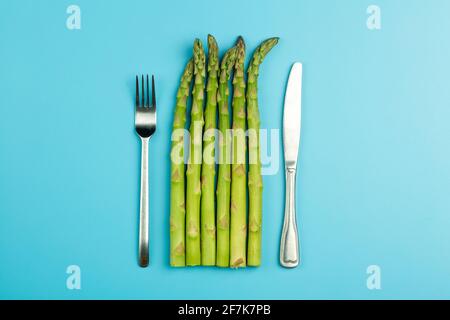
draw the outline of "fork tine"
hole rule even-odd
[[[156,97],[155,86],[154,75],[152,75],[152,105],[151,103],[152,108],[156,109]]]
[[[141,84],[142,92],[141,90],[142,98],[142,107],[145,107],[145,97],[144,82],[144,78],[143,74],[141,78],[142,82]]]
[[[147,98],[146,103],[146,107],[150,108],[150,98],[149,81],[149,77],[147,73],[146,78],[146,90],[147,88],[146,92]]]
[[[137,74],[136,77],[136,108],[139,108],[140,103],[139,94],[139,80]]]

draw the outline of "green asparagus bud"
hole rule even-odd
[[[233,115],[232,168],[231,191],[231,212],[230,257],[230,267],[246,267],[246,237],[247,233],[246,210],[246,150],[246,140],[245,136],[246,122],[245,97],[244,60],[245,62],[245,42],[240,36],[237,43],[237,55],[234,74],[233,85],[233,99],[232,103]]]
[[[184,153],[184,131],[186,120],[186,113],[187,101],[189,94],[189,90],[193,75],[193,61],[191,58],[186,66],[181,79],[177,95],[173,125],[172,145],[171,154],[171,190],[170,197],[171,201],[170,214],[170,266],[179,267],[185,266],[185,176]]]
[[[186,172],[187,182],[186,209],[186,265],[191,266],[200,265],[201,261],[200,236],[200,209],[201,187],[200,176],[201,172],[202,152],[203,120],[203,107],[205,79],[205,53],[201,41],[197,38],[194,43],[194,86],[192,94],[191,122],[190,129],[190,146],[189,161]]]
[[[219,87],[217,95],[219,114],[219,129],[220,133],[219,142],[219,166],[217,186],[217,254],[216,265],[220,267],[228,267],[230,259],[230,199],[231,177],[230,169],[231,149],[231,142],[229,138],[230,121],[229,110],[229,89],[228,87],[230,76],[235,64],[236,58],[237,47],[233,47],[226,52],[222,60],[221,65],[219,81]]]
[[[214,192],[215,182],[215,139],[214,135],[216,127],[217,97],[219,61],[218,60],[218,47],[215,39],[212,35],[208,35],[208,80],[206,90],[207,95],[205,113],[205,133],[203,149],[204,153],[202,167],[202,186],[201,209],[201,241],[202,265],[210,266],[215,265],[216,253],[216,234],[215,211],[215,196]]]
[[[257,86],[259,70],[259,66],[263,61],[266,55],[278,42],[278,38],[271,38],[264,41],[255,51],[247,71],[248,75],[247,100],[247,119],[249,131],[249,171],[248,175],[249,199],[249,221],[248,244],[248,251],[247,262],[249,266],[259,266],[261,263],[261,238],[262,216],[262,193],[263,183],[261,173],[260,146],[260,137],[259,133],[260,127],[260,120],[257,95]]]

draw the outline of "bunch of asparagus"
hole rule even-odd
[[[170,265],[176,267],[203,265],[207,266],[232,267],[259,266],[261,261],[262,191],[262,182],[259,137],[260,121],[257,94],[259,67],[267,54],[278,42],[278,38],[270,38],[261,43],[255,51],[247,69],[247,83],[245,79],[245,44],[243,38],[239,37],[234,47],[228,50],[220,62],[218,45],[214,37],[208,34],[208,55],[207,60],[201,41],[197,38],[194,43],[193,56],[188,62],[182,75],[177,95],[173,125],[171,157]],[[185,171],[185,135],[186,115],[191,86],[192,86],[191,124],[189,130],[189,153],[187,167]],[[229,96],[229,82],[233,72],[232,119],[232,131],[230,129]],[[217,159],[219,163],[216,190],[216,163]],[[247,216],[247,185],[249,207]],[[217,110],[219,115],[217,129]],[[247,167],[247,155],[249,160]]]

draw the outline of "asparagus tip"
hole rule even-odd
[[[208,33],[207,39],[208,37],[208,42],[213,41],[215,42],[215,37],[213,35],[209,34]]]
[[[194,41],[194,48],[197,47],[200,49],[203,49],[203,46],[201,40],[198,38],[197,37]]]
[[[245,42],[243,37],[242,36],[238,36],[237,42],[236,43],[237,45],[241,45],[245,47]]]
[[[215,38],[215,37],[210,34],[208,34],[208,47],[211,48],[217,48],[218,44],[217,46],[217,42]]]

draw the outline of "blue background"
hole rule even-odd
[[[450,89],[449,1],[364,0],[240,1],[105,1],[24,1],[2,0],[0,10],[0,298],[84,298],[193,299],[202,298],[333,299],[450,298],[450,147]],[[263,265],[258,269],[224,270],[213,268],[171,269],[168,265],[169,155],[172,115],[178,80],[196,36],[205,41],[208,33],[215,34],[222,52],[233,44],[238,35],[244,36],[250,52],[266,37],[280,36],[280,43],[270,54],[261,69],[259,93],[263,128],[281,128],[284,90],[290,65],[296,60],[304,63],[303,122],[298,181],[298,206],[303,264],[295,270],[285,270],[278,265],[278,250],[284,203],[284,172],[265,177],[264,204]],[[153,73],[157,76],[158,128],[150,146],[151,208],[151,265],[147,270],[137,267],[137,229],[140,146],[134,131],[133,94],[135,73]],[[381,6],[382,30],[372,32],[366,27],[367,8],[371,3]],[[66,9],[71,3],[81,6],[82,30],[66,29]],[[66,267],[72,264],[81,266],[81,291],[66,289]],[[373,263],[381,268],[381,290],[366,289],[366,268]]]

